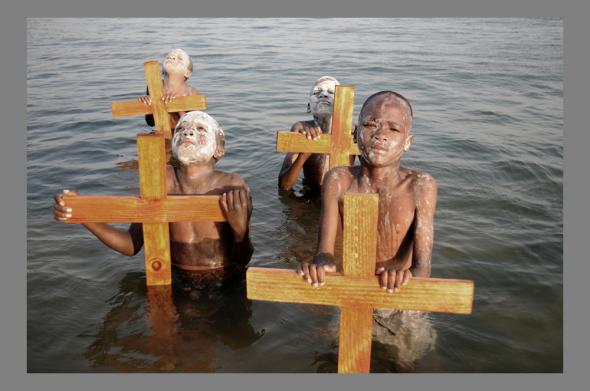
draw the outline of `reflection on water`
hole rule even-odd
[[[255,251],[250,265],[294,269],[298,261],[311,259],[317,243],[320,202],[299,182],[293,194],[277,192],[277,177],[285,154],[275,153],[275,133],[304,118],[310,83],[326,73],[356,87],[355,118],[365,97],[384,88],[399,91],[410,99],[414,108],[413,142],[401,165],[430,173],[439,183],[432,266],[433,277],[473,279],[476,285],[474,311],[470,316],[431,314],[437,332],[436,349],[419,360],[413,370],[421,372],[560,372],[563,368],[563,58],[563,22],[558,19],[503,18],[497,19],[330,19],[240,19],[228,24],[226,19],[188,19],[171,23],[169,19],[28,19],[27,28],[27,369],[31,372],[165,371],[202,370],[248,372],[336,372],[338,313],[336,308],[254,301],[231,312],[231,299],[195,297],[184,300],[172,293],[172,305],[153,306],[145,286],[144,255],[128,258],[107,249],[82,227],[53,222],[50,207],[52,196],[64,188],[76,188],[83,194],[138,195],[136,134],[149,130],[141,116],[113,119],[110,109],[112,101],[133,100],[146,92],[142,61],[161,58],[171,47],[183,46],[192,57],[197,69],[189,81],[208,98],[208,112],[219,121],[226,134],[226,154],[216,167],[242,176],[253,192],[252,239]],[[375,372],[397,371],[390,352],[374,341],[372,367]],[[190,23],[199,25],[183,43],[178,41]],[[226,327],[224,322],[238,325],[237,331]]]
[[[120,292],[110,300],[111,308],[93,342],[86,350],[84,355],[97,370],[106,371],[141,372],[213,372],[217,370],[215,351],[220,345],[233,350],[239,350],[252,344],[264,335],[264,331],[255,331],[249,322],[251,315],[251,302],[246,298],[245,283],[243,276],[229,284],[216,288],[186,291],[168,286],[155,286],[145,287],[145,277],[138,273],[128,273],[120,284]]]

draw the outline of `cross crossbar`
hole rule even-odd
[[[368,373],[370,368],[373,308],[439,312],[445,312],[457,314],[470,314],[472,310],[474,287],[473,281],[429,278],[413,278],[397,293],[388,293],[380,289],[378,279],[375,275],[378,200],[378,196],[373,194],[357,194],[347,193],[344,198],[343,256],[342,273],[327,273],[325,280],[327,284],[319,289],[305,283],[293,270],[250,267],[247,273],[247,295],[249,299],[310,304],[340,306],[339,354],[338,373]]]

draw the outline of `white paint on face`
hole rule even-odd
[[[332,115],[333,105],[334,101],[335,87],[340,84],[335,78],[328,76],[324,76],[316,81],[310,92],[309,97],[310,111],[315,116],[321,116]]]
[[[377,97],[375,102],[370,102],[359,115],[359,131],[358,144],[361,155],[368,164],[377,166],[389,162],[400,159],[403,152],[407,150],[411,141],[411,118],[406,111],[408,108],[404,101],[396,97],[385,96],[383,97]]]
[[[163,66],[165,72],[169,74],[172,73],[182,73],[189,72],[190,57],[184,50],[180,49],[175,49],[166,54]]]
[[[172,149],[173,155],[177,160],[186,165],[194,163],[204,163],[209,161],[213,156],[217,147],[216,135],[223,132],[216,120],[206,113],[199,111],[192,111],[180,118],[176,127],[174,135],[172,139]]]

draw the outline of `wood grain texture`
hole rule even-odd
[[[413,278],[398,293],[388,293],[380,289],[377,276],[363,277],[344,276],[337,273],[327,273],[326,278],[326,286],[315,288],[305,282],[293,270],[250,267],[247,272],[247,295],[249,299],[297,303],[339,306],[357,304],[365,305],[375,308],[410,310],[430,312],[444,312],[458,314],[470,314],[472,309],[474,286],[473,281],[465,280],[426,278]]]
[[[354,143],[351,132],[353,128],[352,123],[352,118],[354,107],[354,95],[355,87],[352,85],[338,85],[335,90],[335,94],[331,133],[332,137],[330,159],[330,168],[341,166],[350,166],[349,153],[350,146]]]
[[[368,276],[374,276],[376,255],[378,216],[378,204],[379,200],[377,194],[365,194],[345,193],[344,198],[343,265],[343,273],[347,276],[357,276],[361,277]]]
[[[330,153],[331,134],[322,134],[318,140],[308,140],[303,134],[294,132],[282,131],[278,131],[276,139],[276,152],[288,152],[299,153],[303,152],[318,153]]]
[[[161,200],[165,198],[167,194],[166,187],[166,157],[164,135],[157,133],[150,134],[141,134],[137,136],[138,159],[140,192],[141,197],[147,200]]]
[[[176,97],[172,102],[166,103],[164,105],[167,112],[176,112],[185,111],[185,112],[197,110],[204,110],[208,108],[206,96],[201,95],[194,95],[196,96]]]
[[[111,110],[113,117],[119,117],[136,116],[150,114],[152,113],[152,108],[146,105],[139,101],[124,101],[120,102],[111,102]]]
[[[154,223],[165,222],[196,221],[203,221],[222,222],[226,220],[219,204],[220,196],[215,195],[211,196],[200,195],[190,196],[168,196],[163,201],[152,200],[152,201],[133,196],[80,196],[64,195],[65,206],[72,207],[72,217],[65,222],[70,223],[99,222],[109,222],[113,223],[122,222]]]
[[[370,369],[371,346],[372,340],[372,319],[373,309],[363,305],[348,305],[340,308],[340,326],[339,337],[338,370],[339,373],[369,373]]]
[[[205,96],[199,95],[194,96],[180,97],[168,103],[163,102],[165,109],[168,113],[184,111],[201,110],[207,109],[207,101]],[[148,106],[137,100],[133,101],[113,102],[111,104],[111,109],[113,117],[118,117],[137,116],[141,115],[152,114],[152,107]]]
[[[152,104],[152,113],[154,118],[155,126],[154,125],[155,130],[163,133],[169,138],[171,137],[170,126],[170,121],[168,112],[166,110],[164,102],[161,99],[164,93],[163,82],[160,72],[160,65],[158,61],[148,61],[144,63],[144,68],[148,89]]]
[[[147,285],[171,285],[171,264],[170,249],[169,228],[168,223],[143,223],[144,249]]]
[[[299,153],[303,152],[316,153],[331,153],[331,149],[330,144],[333,137],[329,134],[322,134],[319,140],[308,140],[303,134],[285,131],[278,131],[276,134],[276,152],[288,152]],[[359,155],[360,153],[357,144],[353,143],[347,148],[346,153],[347,155]]]
[[[164,145],[164,136],[160,134],[141,134],[137,136],[138,159],[139,167],[138,169],[141,199],[149,203],[161,205],[161,202],[166,200],[167,195],[166,184],[166,159]],[[171,285],[171,259],[168,221],[159,223],[143,223],[144,248],[147,285]],[[168,120],[168,113],[165,118]]]

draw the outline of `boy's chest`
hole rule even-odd
[[[414,221],[416,205],[413,193],[408,191],[400,191],[379,195],[378,233],[389,236],[405,236]]]
[[[378,214],[378,235],[381,240],[394,241],[392,242],[400,241],[406,236],[413,224],[415,217],[416,206],[415,195],[411,188],[402,185],[399,189],[378,192],[379,199]],[[362,192],[354,185],[348,190],[354,192]],[[343,211],[343,203],[342,199],[339,206],[341,214]]]

